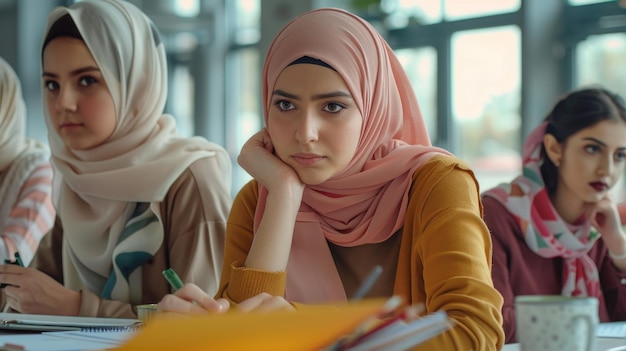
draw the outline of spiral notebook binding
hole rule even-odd
[[[145,324],[141,320],[125,319],[103,318],[74,317],[43,315],[36,315],[9,313],[0,313],[0,330],[17,330],[47,332],[62,331],[83,331],[92,333],[105,332],[131,332],[141,330]]]
[[[106,326],[84,327],[80,328],[80,331],[83,332],[97,333],[102,332],[137,332],[143,329],[145,325],[143,323],[139,323],[139,324],[131,326]]]

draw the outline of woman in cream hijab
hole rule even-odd
[[[49,160],[49,150],[45,145],[33,139],[26,138],[26,109],[21,90],[21,85],[17,76],[11,67],[4,59],[0,58],[0,199],[0,262],[14,259],[17,252],[25,265],[29,264],[42,238],[52,227],[55,213],[52,203],[51,189],[53,172]]]
[[[125,1],[109,0],[80,1],[68,8],[56,8],[50,13],[42,47],[43,93],[53,164],[57,170],[59,190],[54,196],[59,210],[54,230],[38,252],[31,269],[7,266],[0,270],[0,282],[11,285],[5,289],[9,306],[20,312],[87,316],[136,317],[136,305],[157,302],[172,289],[160,273],[171,266],[185,282],[195,283],[210,295],[216,292],[221,268],[226,218],[231,204],[229,195],[231,171],[230,161],[224,149],[199,137],[183,138],[178,136],[174,118],[163,113],[167,95],[167,74],[165,50],[154,24],[135,6]]]
[[[382,297],[399,296],[408,304],[424,304],[427,313],[444,310],[453,322],[452,329],[419,346],[420,350],[498,350],[503,344],[500,309],[503,300],[493,286],[490,274],[491,244],[488,230],[481,218],[481,208],[476,180],[467,166],[444,150],[431,146],[415,95],[408,78],[394,52],[376,30],[361,18],[340,9],[317,9],[295,18],[279,32],[269,49],[263,72],[263,102],[266,127],[244,144],[238,162],[255,178],[237,194],[229,219],[223,271],[217,300],[208,300],[190,285],[163,299],[158,308],[168,311],[225,311],[231,303],[244,310],[299,307],[303,303],[343,303],[354,297]],[[359,287],[376,265],[382,266],[382,275],[364,296]]]

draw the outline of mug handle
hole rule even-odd
[[[587,345],[585,350],[590,351],[594,350],[593,349],[593,344],[595,340],[595,322],[590,316],[586,315],[576,315],[573,319],[572,323],[574,323],[578,320],[583,320],[587,326]]]

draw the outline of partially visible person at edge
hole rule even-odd
[[[572,92],[558,101],[546,118],[528,137],[523,148],[523,173],[510,183],[500,185],[483,193],[484,218],[491,232],[494,247],[493,258],[493,279],[496,287],[504,297],[503,316],[507,343],[516,342],[515,297],[519,295],[595,296],[599,301],[599,317],[602,322],[626,320],[626,236],[621,226],[617,206],[608,193],[622,176],[626,159],[626,107],[621,97],[602,88],[590,88]]]
[[[42,47],[43,93],[53,163],[60,187],[54,201],[59,205],[55,226],[42,243],[30,268],[8,265],[0,266],[0,282],[8,284],[2,296],[13,310],[23,313],[136,318],[136,305],[157,302],[173,290],[162,276],[162,270],[172,267],[185,282],[192,282],[211,295],[217,292],[222,263],[226,222],[231,203],[230,192],[231,163],[224,149],[199,137],[183,138],[179,136],[173,116],[163,114],[167,93],[167,67],[164,46],[153,23],[130,2],[113,0],[87,0],[53,10],[49,16]]]
[[[0,57],[0,220],[0,263],[10,260],[14,261],[17,252],[25,265],[29,264],[43,236],[52,228],[55,214],[51,193],[53,172],[49,160],[50,154],[47,146],[40,142],[26,137],[26,106],[22,96],[20,81],[13,69],[4,59]]]
[[[426,314],[443,309],[454,323],[450,330],[419,346],[418,350],[498,350],[504,341],[501,319],[502,298],[493,285],[491,278],[491,244],[488,229],[483,221],[477,183],[471,169],[444,150],[432,147],[410,82],[394,52],[374,28],[356,15],[337,9],[317,9],[304,14],[291,21],[276,37],[268,52],[263,73],[263,102],[266,127],[251,138],[242,149],[238,162],[255,178],[238,193],[228,221],[224,268],[216,301],[190,284],[159,302],[159,311],[182,312],[224,312],[232,303],[244,310],[284,308],[305,308],[304,304],[346,302],[376,264],[383,267],[382,276],[366,297],[400,296],[409,304],[424,304]]]

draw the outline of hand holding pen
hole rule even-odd
[[[17,265],[21,267],[25,267],[24,266],[23,262],[19,254],[19,252],[14,253],[15,259],[14,261],[7,259],[4,260],[4,264],[10,264]],[[0,288],[4,288],[9,284],[2,283],[1,285],[0,283]]]
[[[21,267],[25,267],[24,266],[23,262],[19,254],[19,252],[14,253],[15,259],[14,261],[7,259],[4,260],[4,264],[10,264],[17,265]],[[7,303],[6,303],[2,311],[4,313],[8,312],[10,307],[11,306]],[[4,288],[10,284],[1,283],[3,284],[0,284],[0,288]]]
[[[80,308],[80,292],[72,289],[67,288],[50,276],[39,270],[26,267],[19,254],[15,254],[15,261],[10,261],[5,264],[0,265],[0,282],[7,285],[4,289],[4,293],[6,297],[6,303],[4,307],[5,313],[10,308],[20,313],[37,314],[72,315],[78,315]]]
[[[188,314],[217,313],[223,313],[231,309],[229,301],[223,298],[215,299],[208,295],[197,286],[193,284],[184,284],[182,280],[176,275],[172,269],[163,271],[163,275],[175,291],[173,294],[166,295],[158,304],[157,309],[158,311]],[[265,310],[294,309],[294,307],[281,296],[273,296],[265,293],[261,293],[240,302],[237,306],[238,311],[249,312],[257,310]]]
[[[162,274],[171,287],[174,292],[165,296],[157,305],[157,310],[163,312],[170,312],[186,314],[222,313],[228,311],[230,306],[227,300],[223,299],[219,299],[215,300],[199,287],[192,283],[184,284],[182,279],[178,276],[172,268],[170,268],[163,271]]]
[[[194,284],[185,284],[175,272],[170,268],[163,271],[163,275],[173,289],[175,293],[167,295],[159,302],[157,307],[158,311],[175,312],[180,313],[191,314],[211,312],[224,312],[230,309],[230,303],[224,299],[218,299],[216,300],[209,296]],[[258,294],[240,302],[237,306],[239,310],[246,312],[257,310],[293,309],[292,305],[282,297],[265,294]],[[366,296],[382,273],[382,266],[376,265],[359,287],[352,298],[352,300],[358,300]]]

